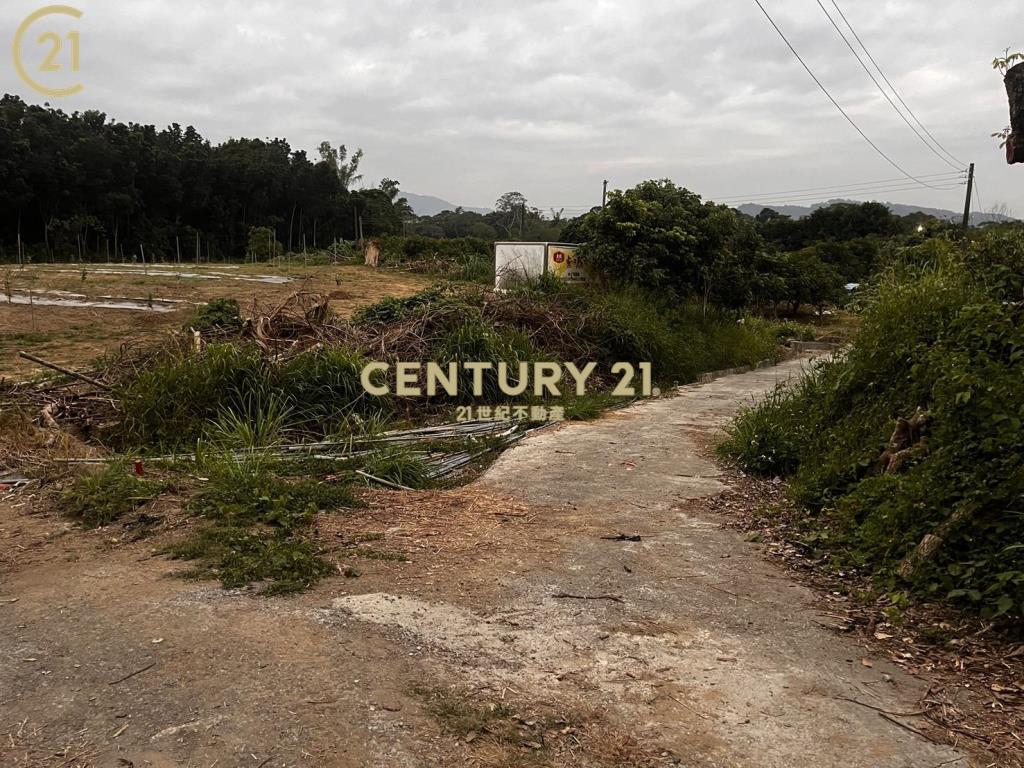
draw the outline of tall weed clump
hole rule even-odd
[[[264,445],[285,433],[324,435],[338,430],[342,421],[353,416],[365,417],[391,408],[389,398],[365,394],[360,377],[366,359],[351,350],[337,348],[309,350],[281,364],[266,360],[255,345],[223,343],[211,344],[200,352],[174,348],[159,355],[148,367],[133,374],[118,389],[123,417],[113,437],[120,445],[174,448],[231,433],[243,444]]]
[[[502,392],[497,371],[500,364],[507,365],[509,383],[515,386],[519,381],[520,363],[530,363],[542,358],[526,336],[519,331],[497,327],[487,322],[476,312],[469,312],[463,320],[443,333],[431,347],[432,359],[446,369],[450,363],[483,362],[491,364],[491,368],[481,374],[481,390],[479,395],[474,394],[474,374],[461,365],[458,370],[458,400],[467,402],[478,401],[488,403],[502,402],[508,399],[508,395]]]
[[[301,354],[291,359],[274,372],[271,385],[290,410],[289,426],[295,429],[322,434],[336,430],[342,422],[354,414],[364,417],[390,408],[388,398],[370,395],[364,390],[361,380],[361,373],[368,360],[360,354],[346,348],[326,347]]]
[[[382,331],[390,324],[405,323],[420,336],[428,337],[428,359],[441,363],[467,361],[505,362],[515,371],[519,363],[543,360],[598,364],[598,375],[609,381],[612,364],[651,362],[654,380],[664,384],[691,382],[704,372],[780,358],[782,339],[792,334],[794,328],[765,320],[742,319],[737,313],[688,303],[680,305],[639,287],[575,286],[547,276],[522,281],[497,296],[481,289],[450,285],[427,290],[403,299],[389,298],[360,310],[353,322],[362,329]],[[491,401],[502,400],[492,374],[484,387]],[[460,381],[460,392],[469,391],[465,381]]]
[[[778,392],[738,417],[721,449],[750,471],[792,475],[791,494],[814,515],[815,539],[840,560],[870,570],[881,589],[968,604],[987,617],[1024,614],[1024,328],[1018,272],[1012,266],[1021,255],[1020,233],[1007,245],[1004,234],[960,248],[930,245],[912,248],[880,279],[876,296],[865,311],[861,331],[849,352],[819,365],[792,388]],[[879,461],[898,420],[917,413],[927,414],[926,427],[898,468],[885,472]],[[928,557],[917,547],[927,534],[940,537],[940,547]],[[970,268],[982,256],[992,269]]]
[[[442,239],[413,235],[409,236],[389,236],[380,239],[383,263],[389,265],[399,265],[415,271],[443,276],[449,279],[493,285],[494,281],[494,264],[493,243],[488,240],[472,237],[448,238]]]
[[[115,436],[122,445],[137,446],[175,446],[195,442],[224,410],[244,411],[248,403],[261,398],[268,384],[262,357],[255,346],[225,343],[209,345],[200,353],[175,349],[162,353],[144,369],[131,376],[118,390],[123,417]]]

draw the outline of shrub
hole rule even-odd
[[[242,320],[237,300],[230,298],[215,298],[196,310],[192,317],[184,326],[186,330],[190,328],[200,331],[220,330],[231,331],[236,331],[242,327]]]
[[[380,238],[383,263],[404,266],[413,270],[442,276],[456,280],[494,285],[493,243],[485,239],[470,237],[440,239],[414,235],[410,236],[392,236]]]
[[[1024,436],[1024,308],[1014,301],[1012,272],[999,269],[998,250],[1006,245],[997,239],[974,242],[969,251],[928,245],[910,249],[879,282],[877,293],[865,312],[861,331],[850,352],[818,366],[796,386],[739,415],[722,449],[750,471],[793,473],[792,495],[818,515],[816,526],[829,531],[829,545],[839,559],[870,569],[880,589],[905,590],[927,599],[947,598],[973,607],[985,616],[1024,615]],[[883,472],[878,462],[899,417],[909,418],[917,412],[928,414],[923,441],[913,443],[897,471]],[[942,544],[932,557],[919,558],[914,551],[927,533],[940,537]],[[994,267],[984,272],[968,266],[983,251]],[[1012,264],[1021,251],[1007,247],[1007,261]]]
[[[580,364],[592,361],[599,363],[599,374],[607,378],[611,365],[617,362],[651,362],[654,380],[667,384],[693,381],[702,372],[779,358],[779,340],[791,331],[769,321],[738,321],[736,314],[690,303],[670,303],[665,297],[633,287],[615,289],[575,286],[550,278],[524,281],[500,296],[479,290],[448,286],[438,291],[426,291],[404,300],[387,300],[365,308],[359,320],[366,328],[379,319],[382,330],[386,323],[417,317],[423,320],[413,331],[428,337],[428,358],[437,362],[476,360],[508,363],[514,370],[520,361],[555,360]],[[506,399],[497,390],[495,376],[486,378],[487,395],[494,401]],[[460,382],[460,391],[467,391],[470,378]]]
[[[276,238],[274,229],[270,227],[254,227],[249,227],[247,242],[247,255],[259,259],[269,259],[281,255],[284,250],[283,245]]]
[[[439,300],[446,292],[440,287],[431,287],[407,297],[387,297],[375,303],[361,308],[354,313],[352,319],[353,325],[362,326],[378,323],[391,323],[406,317],[419,308],[427,306]]]

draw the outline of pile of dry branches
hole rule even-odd
[[[527,297],[502,295],[478,289],[453,287],[442,290],[443,300],[426,302],[410,311],[400,312],[390,319],[366,323],[353,323],[331,316],[328,297],[302,288],[274,306],[263,306],[254,301],[242,318],[241,328],[213,328],[202,332],[189,328],[171,332],[163,339],[125,344],[91,372],[72,371],[25,353],[29,358],[53,371],[55,377],[24,384],[0,383],[0,403],[30,411],[40,426],[68,425],[86,439],[118,418],[118,390],[163,355],[197,353],[210,343],[252,343],[260,348],[268,363],[275,364],[320,347],[345,347],[376,361],[429,361],[441,341],[448,335],[468,325],[484,326],[497,332],[514,331],[524,335],[534,348],[555,359],[580,363],[599,358],[602,353],[584,331],[589,316],[579,308],[561,301],[536,301]]]

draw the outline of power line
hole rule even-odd
[[[826,16],[836,31],[853,54],[861,66],[879,91],[886,99],[893,109],[928,149],[946,164],[958,169],[962,169],[962,164],[958,165],[953,163],[937,150],[928,141],[908,119],[898,107],[886,90],[883,88],[847,37],[820,0],[816,0],[819,7]]]
[[[861,182],[850,182],[842,184],[741,194],[721,195],[700,195],[704,200],[721,204],[740,203],[771,199],[775,202],[792,199],[821,197],[825,195],[864,195],[882,192],[899,191],[918,189],[918,185],[902,177],[891,177],[883,179]],[[934,185],[932,189],[947,190],[964,185],[965,171],[940,173],[920,175],[920,179],[927,179]],[[534,206],[541,209],[547,208],[588,211],[595,207],[590,204],[538,203]]]
[[[770,199],[779,200],[812,199],[821,199],[826,196],[834,200],[836,196],[849,195],[860,196],[919,189],[920,188],[908,182],[904,184],[885,187],[848,190],[842,190],[826,193],[819,193],[787,195],[767,195],[741,198],[730,200],[718,200],[713,202],[728,204]],[[964,181],[955,183],[950,182],[936,187],[936,189],[944,190],[955,189],[964,185]]]
[[[715,198],[720,201],[744,198],[817,192],[821,193],[845,191],[863,187],[874,187],[898,182],[903,184],[907,183],[906,179],[898,177],[885,179],[855,183],[850,183],[827,186],[794,189],[739,195],[724,196]],[[958,178],[963,178],[963,171],[957,173],[949,172],[923,175],[919,178],[928,179],[934,183],[939,183]]]
[[[804,195],[800,196],[767,197],[748,199],[723,203],[732,207],[746,203],[766,205],[781,205],[793,203],[828,202],[837,198],[833,197],[823,202],[820,195]],[[857,197],[887,195],[896,192],[919,190],[920,187],[908,183],[907,185],[873,190],[859,190],[836,194],[842,196],[850,196]],[[964,185],[962,184],[935,187],[939,190],[947,191],[956,189]]]
[[[982,214],[989,215],[987,211],[983,205],[980,196],[980,192],[978,182],[977,174],[975,174],[973,187],[974,193],[974,197],[980,210]]]
[[[897,99],[911,117],[940,150],[961,167],[966,167],[965,163],[954,156],[937,140],[923,123],[919,120],[887,77],[859,36],[835,0],[831,0],[832,4],[869,59]]]
[[[836,100],[818,78],[789,41],[768,12],[760,0],[754,0],[775,30],[796,58],[829,100],[860,135],[875,151],[903,175],[922,186],[934,188],[932,185],[922,181],[908,172],[875,144],[864,132]]]
[[[894,193],[919,190],[921,188],[913,185],[875,190],[861,190],[836,194],[824,199],[819,195],[785,196],[777,197],[747,198],[742,201],[720,202],[719,204],[735,207],[747,203],[752,203],[772,205],[779,205],[793,203],[807,203],[816,202],[829,203],[848,199],[870,197],[876,201],[883,196],[890,196]],[[951,191],[963,186],[963,184],[937,187],[940,191]],[[857,202],[869,202],[872,200],[857,200]]]

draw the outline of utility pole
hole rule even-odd
[[[969,226],[969,220],[973,187],[974,169],[974,163],[970,163],[968,171],[968,175],[965,204],[962,225],[963,229],[966,231]]]
[[[602,209],[605,207],[607,194],[608,180],[603,181],[602,203],[601,205]]]

